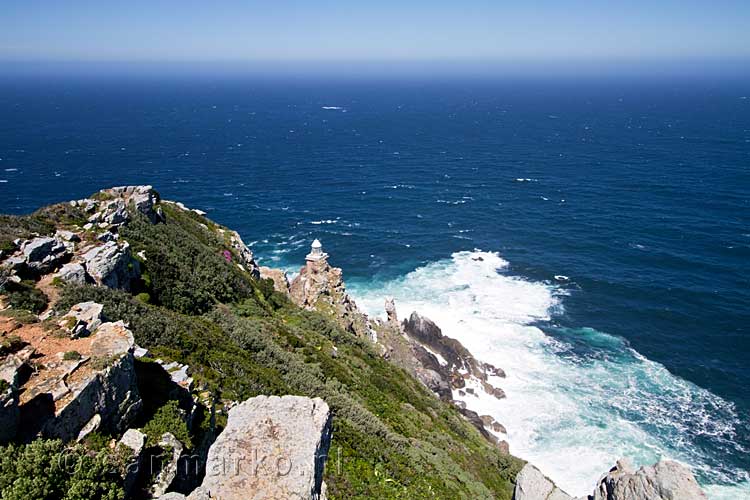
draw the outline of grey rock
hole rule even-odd
[[[385,299],[385,309],[387,317],[387,321],[398,328],[399,323],[396,308],[394,299],[390,297]]]
[[[38,237],[24,243],[21,249],[24,261],[29,270],[36,273],[44,274],[54,269],[61,264],[66,259],[70,257],[70,253],[64,241],[54,237]]]
[[[635,471],[627,459],[620,459],[615,466],[599,482],[593,496],[593,500],[706,500],[706,496],[700,488],[691,471],[686,467],[676,462],[667,460],[661,460],[655,465],[642,467]]]
[[[87,281],[87,274],[85,268],[79,263],[67,263],[62,266],[54,276],[65,282],[76,284],[85,284]]]
[[[140,270],[138,262],[132,257],[129,245],[126,241],[121,244],[113,241],[91,249],[83,255],[88,273],[97,284],[111,288],[129,290],[131,280],[139,276]]]
[[[118,448],[127,450],[128,456],[128,464],[125,470],[123,480],[123,486],[127,494],[131,493],[143,468],[143,456],[146,440],[146,435],[138,430],[130,428],[126,431],[118,442]]]
[[[331,419],[328,406],[322,399],[294,396],[258,396],[241,403],[230,410],[226,427],[209,450],[205,477],[201,489],[223,500],[240,500],[280,498],[312,499],[317,500],[325,498],[325,486],[322,480],[324,466],[331,435]]]
[[[149,357],[149,352],[147,349],[137,346],[135,346],[134,351],[134,355],[136,359],[144,358],[145,357]]]
[[[229,231],[229,238],[231,247],[238,253],[240,262],[256,279],[260,279],[260,271],[259,267],[255,261],[253,253],[245,244],[238,233],[235,231]]]
[[[159,217],[155,209],[155,205],[158,200],[157,194],[150,185],[136,185],[132,186],[119,186],[101,191],[115,197],[125,205],[133,205],[135,209],[148,217],[152,223],[158,222]]]
[[[75,233],[71,231],[63,230],[56,230],[56,236],[60,239],[67,242],[81,242],[80,237]]]
[[[543,475],[539,470],[528,462],[519,473],[516,478],[516,484],[513,499],[516,500],[572,500],[572,497],[558,488],[550,479]]]
[[[110,231],[105,231],[97,236],[97,240],[104,242],[117,241],[115,240],[119,239],[119,235],[114,233]]]
[[[167,490],[172,484],[177,476],[180,458],[184,448],[183,444],[172,434],[167,432],[163,434],[158,444],[163,449],[172,455],[166,464],[165,463],[157,476],[155,484],[151,487],[151,492],[154,497],[159,497],[165,494]]]
[[[59,438],[65,441],[75,439],[83,427],[98,413],[101,417],[101,429],[106,432],[120,432],[128,427],[137,416],[142,404],[138,390],[132,351],[134,343],[132,332],[126,328],[122,321],[101,324],[91,339],[91,359],[85,362],[81,361],[76,362],[58,378],[38,381],[37,386],[28,390],[43,393],[51,393],[56,403],[55,414],[43,423],[39,433],[46,437]],[[59,392],[60,396],[54,396]]]
[[[101,424],[101,415],[95,414],[87,424],[80,430],[76,439],[77,442],[80,442],[88,436],[89,434],[98,430]]]
[[[79,303],[71,307],[70,311],[63,316],[58,324],[60,328],[70,333],[72,338],[84,337],[89,335],[95,331],[103,322],[103,305],[88,300],[87,302]]]

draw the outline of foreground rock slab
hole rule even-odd
[[[328,405],[321,399],[296,396],[258,396],[245,401],[230,410],[227,425],[209,450],[204,481],[201,486],[186,498],[193,499],[218,498],[225,500],[297,499],[325,500],[326,496],[322,477],[331,435],[331,417]],[[174,495],[168,498],[183,498]]]

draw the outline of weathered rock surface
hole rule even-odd
[[[635,470],[627,459],[621,459],[600,481],[593,495],[593,500],[706,500],[706,496],[701,490],[691,471],[686,467],[674,461],[662,460],[652,466],[648,466]]]
[[[159,221],[159,217],[154,208],[158,200],[158,196],[150,185],[137,185],[135,186],[121,186],[103,190],[100,192],[105,193],[122,200],[126,205],[133,204],[136,209],[148,217],[152,223]]]
[[[73,305],[68,313],[62,317],[59,323],[60,328],[70,333],[71,337],[75,338],[89,335],[97,329],[103,322],[103,305],[90,301]]]
[[[87,281],[87,274],[85,268],[79,263],[72,262],[63,265],[54,276],[65,282],[76,284],[85,284]]]
[[[279,269],[275,269],[263,266],[259,266],[260,279],[270,279],[273,281],[275,290],[288,296],[290,292],[290,284],[286,272]]]
[[[168,432],[162,435],[158,445],[169,454],[168,459],[157,476],[155,483],[151,489],[152,496],[159,497],[165,494],[167,490],[172,484],[177,476],[181,457],[185,446],[172,434]]]
[[[516,477],[516,484],[513,499],[516,500],[572,500],[572,497],[560,489],[548,478],[541,473],[537,468],[530,464],[526,464]]]
[[[3,266],[15,273],[37,276],[51,272],[69,260],[72,255],[71,250],[74,244],[66,242],[59,236],[43,236],[24,241],[19,241],[19,250],[3,261]]]
[[[136,429],[128,429],[123,435],[119,441],[117,447],[125,451],[128,464],[124,473],[123,486],[127,494],[133,490],[143,465],[143,456],[147,435]]]
[[[132,257],[128,242],[119,243],[111,240],[103,245],[92,248],[83,255],[87,272],[97,284],[111,288],[129,290],[132,280],[140,275],[139,262]]]
[[[209,450],[205,478],[200,489],[188,498],[208,493],[212,497],[224,500],[277,499],[325,499],[325,487],[322,477],[331,434],[331,423],[328,405],[323,400],[296,396],[257,396],[242,403],[229,410],[228,424]]]
[[[88,426],[108,432],[119,432],[127,428],[137,415],[141,405],[141,400],[138,391],[132,352],[134,343],[132,334],[121,321],[114,323],[102,323],[91,337],[64,341],[55,339],[53,343],[66,342],[77,356],[69,360],[62,356],[63,352],[44,355],[37,361],[38,368],[20,388],[21,437],[29,438],[39,435],[47,437],[59,438],[66,441],[76,439]],[[40,337],[41,344],[38,349],[50,349],[44,343],[44,337]]]
[[[243,241],[240,236],[236,231],[229,231],[229,241],[232,248],[238,253],[240,261],[244,268],[253,275],[256,279],[260,277],[260,271],[258,266],[254,259],[254,255],[250,249]]]

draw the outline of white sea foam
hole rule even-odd
[[[709,392],[672,375],[664,367],[637,354],[622,339],[588,328],[569,330],[558,338],[548,336],[534,324],[563,313],[563,293],[557,286],[523,280],[501,273],[509,264],[494,252],[466,251],[419,268],[405,276],[387,283],[355,284],[349,288],[358,303],[371,315],[383,317],[383,297],[394,296],[399,314],[403,317],[415,310],[437,322],[445,334],[461,341],[476,357],[505,369],[508,378],[491,381],[506,391],[507,399],[499,400],[483,394],[462,396],[468,407],[481,415],[488,414],[507,427],[511,452],[536,464],[565,490],[574,495],[589,495],[601,474],[620,457],[627,456],[637,464],[650,464],[664,456],[690,464],[713,499],[742,498],[747,490],[748,472],[718,463],[690,439],[699,436],[719,440],[722,446],[732,446],[737,417],[731,404]],[[582,342],[598,354],[584,358],[571,347],[573,341]],[[743,486],[721,486],[739,481]]]

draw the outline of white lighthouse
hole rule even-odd
[[[312,244],[310,253],[306,256],[308,270],[312,271],[326,263],[328,257],[327,253],[323,252],[321,242],[317,239],[315,239]]]

